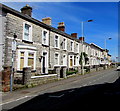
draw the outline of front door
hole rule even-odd
[[[70,59],[70,67],[74,66],[73,65],[73,61],[74,60]]]
[[[45,56],[43,54],[43,67],[42,65],[43,69],[43,73],[45,73]]]
[[[42,73],[48,73],[48,59],[47,52],[43,52],[42,65]]]
[[[70,61],[69,65],[70,63],[70,68],[74,67],[73,66],[73,56],[70,56],[70,60],[69,63]]]

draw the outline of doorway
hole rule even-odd
[[[48,69],[47,71],[48,67],[48,59],[47,52],[43,52],[42,65],[42,72],[43,74],[48,73]]]

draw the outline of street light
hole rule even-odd
[[[108,38],[106,39],[105,37],[105,44],[104,42],[105,48],[105,52],[106,50],[106,42],[107,40],[111,40],[113,38]]]
[[[86,21],[82,21],[81,24],[82,36],[83,37],[84,37],[84,23],[87,22],[92,22],[94,20],[88,20]],[[84,74],[84,70],[83,63],[83,38],[82,39],[82,53],[81,51],[82,56],[82,60],[81,69],[81,74],[85,75]]]
[[[107,40],[111,40],[112,38],[109,37],[109,38],[106,39],[106,37],[104,42],[105,48],[105,53],[107,53],[106,46],[106,42]],[[105,60],[105,64],[106,66],[106,62]],[[105,57],[105,59],[106,59],[106,58]]]
[[[12,68],[10,78],[10,92],[12,92],[13,88],[13,80],[14,66],[14,57],[16,50],[16,40],[17,36],[14,32],[12,44]]]

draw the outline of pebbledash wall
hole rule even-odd
[[[51,25],[51,18],[44,18],[45,21],[41,22],[31,17],[31,16],[32,8],[28,5],[22,8],[23,9],[25,9],[25,12],[22,10],[22,13],[19,12],[4,5],[2,5],[2,13],[6,13],[5,16],[6,21],[4,23],[4,35],[5,39],[4,54],[4,65],[7,66],[11,66],[12,64],[12,44],[14,33],[17,37],[16,40],[17,44],[17,48],[14,55],[14,64],[15,72],[14,77],[22,77],[22,71],[21,67],[27,67],[31,65],[32,67],[32,75],[34,79],[36,74],[37,75],[44,74],[49,74],[49,70],[53,70],[52,71],[56,69],[56,67],[63,68],[61,67],[66,67],[67,70],[72,69],[79,68],[80,66],[79,61],[82,49],[87,55],[88,53],[89,60],[87,65],[91,66],[96,65],[100,65],[100,61],[98,64],[91,62],[92,49],[91,45],[84,42],[82,43],[84,44],[82,47],[81,40],[77,39],[77,35],[76,33],[69,35],[65,33],[65,26],[63,22],[59,23],[58,28],[58,29],[53,28]],[[25,30],[26,26],[29,30],[29,32],[27,32],[29,35],[29,40],[25,39],[24,35],[26,28]],[[103,59],[103,55],[99,55],[99,60],[101,60],[102,57]],[[100,50],[99,48],[95,50]],[[21,66],[21,61],[23,62]],[[102,54],[102,50],[101,48],[101,52]],[[98,55],[94,55],[94,57],[96,56]],[[110,60],[110,56],[109,54],[109,58]],[[30,63],[32,62],[33,64]]]

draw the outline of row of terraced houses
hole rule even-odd
[[[58,28],[56,28],[52,27],[51,22],[52,21],[50,17],[44,18],[40,21],[34,18],[32,18],[32,7],[31,7],[27,5],[22,8],[21,7],[21,12],[15,10],[2,4],[0,5],[2,5],[1,10],[2,10],[1,14],[2,26],[2,38],[1,42],[4,43],[0,46],[1,50],[1,66],[9,66],[13,65],[14,69],[14,78],[21,77],[22,75],[23,68],[27,67],[31,67],[32,77],[34,77],[40,75],[50,75],[54,73],[59,74],[59,77],[66,77],[66,74],[62,74],[65,68],[66,72],[77,70],[80,74],[81,66],[81,57],[83,60],[83,64],[84,68],[87,67],[91,70],[97,67],[101,67],[105,66],[108,67],[111,63],[111,55],[109,54],[107,49],[104,49],[98,46],[94,43],[86,43],[84,37],[79,37],[78,38],[77,33],[67,34],[65,31],[65,26],[64,22],[62,22],[58,23]],[[12,51],[13,47],[12,47],[15,39],[16,50]],[[83,57],[80,55],[83,54]]]

